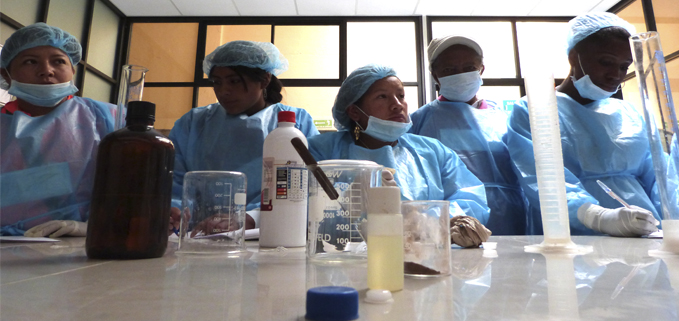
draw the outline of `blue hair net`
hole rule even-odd
[[[578,16],[569,21],[568,26],[569,27],[567,39],[567,55],[575,46],[575,45],[589,36],[604,28],[611,27],[620,27],[626,30],[631,35],[636,33],[635,27],[626,21],[614,14],[606,12],[599,12],[597,13],[591,13]]]
[[[381,79],[391,76],[396,76],[395,70],[390,67],[374,64],[370,64],[353,71],[346,79],[343,83],[337,95],[333,108],[334,126],[339,130],[349,130],[351,126],[351,120],[346,111],[347,107],[356,102],[365,94],[372,84]]]
[[[0,68],[7,68],[15,57],[24,50],[41,46],[51,46],[62,50],[69,58],[72,66],[77,65],[81,59],[82,55],[82,47],[76,38],[68,33],[59,28],[50,26],[44,23],[35,23],[15,31],[5,42],[0,55]],[[1,76],[0,78],[0,88],[5,89],[10,87]]]
[[[214,66],[219,66],[223,67],[236,66],[243,66],[251,68],[258,68],[277,76],[288,69],[288,61],[273,44],[265,42],[241,41],[240,40],[226,43],[220,46],[204,58],[203,65],[203,72],[208,75]]]
[[[36,23],[20,29],[13,33],[6,41],[2,49],[0,60],[0,68],[7,68],[15,57],[24,50],[40,46],[51,46],[59,49],[65,52],[68,56],[73,67],[81,60],[82,54],[82,47],[75,37],[64,31],[59,28],[50,26],[44,23]]]

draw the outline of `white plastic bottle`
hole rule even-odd
[[[291,138],[298,137],[307,145],[307,140],[303,133],[294,127],[295,123],[295,113],[291,111],[280,111],[278,115],[278,127],[266,137],[263,148],[263,157],[259,246],[264,247],[302,247],[306,245],[307,227],[308,179],[308,172],[303,161],[291,143]]]
[[[368,224],[367,240],[368,254],[368,267],[367,282],[369,290],[387,290],[392,292],[402,290],[404,285],[404,256],[403,233],[403,220],[401,212],[400,189],[394,186],[376,187],[368,189],[368,212],[367,216]]]

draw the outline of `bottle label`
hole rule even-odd
[[[275,201],[288,201],[297,202],[306,201],[308,197],[308,169],[302,164],[298,164],[294,161],[288,161],[284,163],[276,163],[274,158],[263,158],[263,165],[261,203],[261,211],[272,211]]]

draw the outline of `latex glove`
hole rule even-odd
[[[656,226],[660,223],[653,216],[652,212],[633,205],[631,209],[624,207],[614,209],[610,209],[589,203],[584,203],[578,210],[577,217],[587,227],[600,232],[613,236],[629,237],[647,235],[658,230]]]
[[[394,179],[393,173],[393,169],[388,168],[383,170],[382,171],[382,186],[391,186],[398,187],[397,184]]]
[[[475,218],[470,216],[455,216],[450,220],[451,238],[452,243],[457,244],[463,247],[479,247],[481,243],[487,241],[492,232],[488,229]]]
[[[33,227],[25,232],[23,236],[30,237],[44,237],[57,238],[63,236],[86,236],[87,232],[87,222],[80,222],[69,220],[53,220]]]

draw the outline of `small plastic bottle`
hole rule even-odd
[[[126,127],[109,134],[102,140],[98,150],[95,178],[86,241],[86,252],[88,257],[99,259],[137,259],[161,257],[165,252],[167,246],[174,158],[174,147],[172,142],[153,128],[155,117],[155,104],[141,101],[129,102],[126,120]]]
[[[302,247],[306,245],[307,227],[308,172],[302,159],[291,143],[291,138],[298,137],[307,145],[307,140],[303,133],[294,127],[296,121],[294,111],[280,111],[278,115],[278,127],[266,136],[263,148],[262,186],[260,220],[260,233],[259,246],[264,247]]]
[[[402,290],[404,283],[404,256],[403,233],[403,220],[401,212],[400,189],[394,186],[376,187],[368,189],[368,212],[367,216],[368,224],[367,240],[368,254],[368,272],[367,277],[368,288],[372,290],[387,290],[392,292]]]

